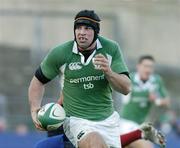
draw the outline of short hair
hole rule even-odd
[[[155,62],[155,60],[153,56],[149,55],[144,55],[140,57],[138,61],[139,64],[143,62],[145,60],[149,60],[153,62]]]

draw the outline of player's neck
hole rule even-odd
[[[94,51],[95,49],[96,51],[96,41],[95,43],[91,48],[84,50],[83,48],[82,50],[78,48],[79,52],[81,52],[83,55],[85,59],[85,63],[86,61],[89,57]]]
[[[85,49],[80,47],[78,47],[79,51],[82,52],[91,51],[95,49],[96,47],[96,42],[94,42],[91,46]]]
[[[144,83],[146,83],[149,79],[150,78],[144,77],[140,77],[140,80]]]
[[[150,78],[138,72],[139,77],[140,81],[143,81],[141,82],[146,83],[149,79]]]
[[[145,83],[149,80],[147,79],[141,79],[142,82]]]

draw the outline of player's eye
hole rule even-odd
[[[79,25],[75,27],[77,28],[76,29],[80,30],[82,28],[83,27]]]
[[[92,27],[88,26],[86,26],[85,29],[88,30],[92,30]]]

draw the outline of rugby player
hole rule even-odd
[[[58,75],[62,73],[63,81],[63,88],[62,92],[64,97],[63,104],[67,117],[64,123],[64,129],[66,135],[75,147],[84,148],[106,148],[108,147],[121,148],[121,143],[119,131],[119,125],[120,119],[118,113],[114,111],[112,100],[112,89],[126,95],[131,91],[131,84],[127,67],[124,61],[120,47],[116,42],[99,35],[100,27],[100,19],[94,11],[88,10],[82,10],[75,16],[74,25],[74,39],[63,44],[59,45],[52,49],[42,62],[40,66],[36,71],[35,76],[33,77],[29,87],[29,99],[32,118],[35,125],[38,129],[42,129],[37,119],[37,112],[41,106],[43,96],[46,83],[50,81]],[[159,141],[158,133],[150,125],[146,125],[148,130],[142,130],[143,136],[147,138],[152,136],[152,139]]]
[[[120,113],[122,118],[121,123],[121,134],[126,133],[136,128],[145,121],[149,114],[151,109],[154,105],[158,107],[159,108],[164,107],[168,107],[169,105],[169,99],[167,91],[162,79],[160,75],[154,73],[154,71],[155,59],[150,55],[144,55],[139,58],[139,60],[137,66],[137,72],[132,73],[130,76],[131,76],[132,84],[132,91],[128,95],[123,97],[123,106]],[[130,147],[147,148],[151,148],[154,146],[148,142],[144,140],[138,140],[130,145]],[[158,112],[154,113],[158,115]],[[156,118],[156,115],[154,115],[154,118]],[[154,121],[149,121],[152,122]]]

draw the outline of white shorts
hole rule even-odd
[[[119,132],[120,130],[120,135],[128,133],[139,128],[139,125],[135,122],[122,118],[120,118],[120,125]]]
[[[102,121],[90,121],[85,119],[74,117],[70,117],[65,120],[64,125],[64,130],[66,135],[73,144],[74,146],[78,147],[78,141],[79,141],[89,133],[93,132],[97,132],[101,135],[108,146],[109,147],[117,148],[121,148],[120,136],[119,132],[119,128],[120,118],[118,113],[116,112],[113,113],[113,114],[106,119]]]

